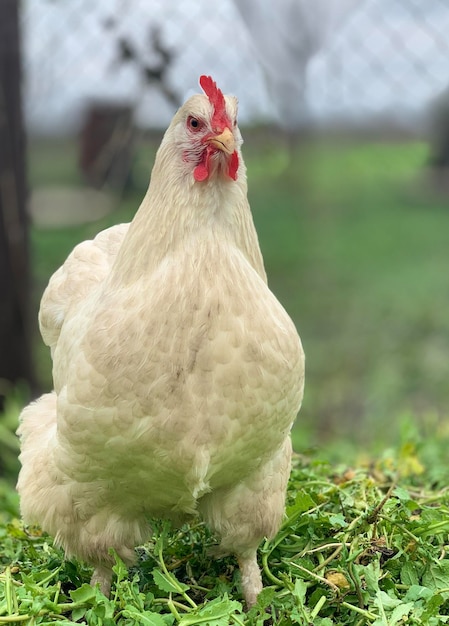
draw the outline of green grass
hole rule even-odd
[[[448,432],[427,432],[424,439],[406,425],[399,448],[385,451],[375,462],[354,469],[345,465],[332,466],[313,455],[296,457],[290,482],[285,520],[276,538],[261,545],[259,556],[265,586],[256,606],[247,613],[243,610],[238,571],[233,557],[212,561],[208,553],[215,541],[200,522],[177,529],[156,521],[151,542],[137,549],[138,563],[128,571],[116,556],[115,577],[110,600],[88,586],[91,570],[78,561],[64,561],[61,551],[53,547],[51,539],[34,528],[24,528],[17,520],[17,497],[10,488],[0,483],[0,623],[59,624],[75,621],[82,624],[138,626],[191,625],[225,626],[231,624],[246,626],[309,624],[316,626],[393,626],[406,623],[411,626],[437,626],[449,622],[449,559],[446,552],[449,527],[449,503],[447,458]]]
[[[431,194],[425,184],[422,170],[427,148],[419,143],[393,144],[323,144],[306,146],[298,152],[289,168],[272,179],[260,169],[260,175],[250,179],[250,194],[271,286],[293,317],[303,339],[307,358],[305,403],[298,422],[298,442],[302,423],[311,430],[316,442],[349,436],[355,442],[384,445],[397,435],[393,416],[407,412],[422,420],[429,411],[446,417],[449,334],[449,298],[446,286],[446,270],[449,260],[447,237],[449,222],[448,201]]]

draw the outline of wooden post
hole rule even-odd
[[[28,221],[26,209],[26,192],[25,137],[22,114],[20,44],[19,29],[19,0],[0,0],[0,411],[9,385],[23,380],[32,386],[32,369],[28,318],[29,314],[29,276]]]

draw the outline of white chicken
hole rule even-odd
[[[81,242],[51,279],[42,299],[39,317],[43,340],[50,346],[53,360],[54,390],[23,409],[20,427],[22,466],[18,481],[23,521],[40,525],[70,554],[95,566],[91,582],[108,595],[112,578],[112,547],[128,565],[135,560],[135,547],[150,538],[150,518],[181,519],[198,514],[220,539],[219,551],[236,555],[240,567],[243,596],[250,607],[263,586],[255,552],[262,538],[274,536],[282,520],[291,453],[290,430],[303,396],[304,353],[294,324],[267,286],[263,262],[247,198],[246,174],[240,150],[241,138],[237,123],[237,99],[223,94],[209,76],[199,80],[205,94],[192,96],[176,113],[158,150],[147,194],[132,222],[108,228],[91,241]]]

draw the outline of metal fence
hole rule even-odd
[[[449,4],[443,0],[424,2],[413,0],[393,0],[389,3],[378,0],[370,0],[359,4],[347,17],[345,24],[330,42],[326,50],[311,62],[316,72],[312,88],[316,99],[322,98],[327,115],[333,110],[346,110],[359,117],[371,114],[396,113],[397,117],[421,112],[443,90],[449,86]]]
[[[67,132],[79,127],[84,104],[91,99],[125,102],[132,106],[138,123],[143,126],[165,126],[177,104],[196,87],[200,73],[212,73],[223,89],[239,96],[242,121],[249,122],[280,120],[291,126],[318,121],[341,120],[362,122],[372,116],[396,115],[399,120],[413,124],[428,102],[449,85],[449,5],[447,0],[316,0],[284,0],[274,3],[267,0],[224,0],[214,3],[204,0],[106,0],[93,3],[89,0],[23,0],[22,17],[26,88],[26,116],[31,128],[43,132]]]

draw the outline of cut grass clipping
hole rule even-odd
[[[435,626],[449,622],[449,558],[446,553],[449,529],[449,494],[444,459],[449,439],[421,441],[412,437],[395,453],[386,453],[369,467],[357,470],[331,466],[312,457],[296,457],[290,482],[285,522],[276,538],[263,544],[259,553],[265,586],[256,605],[246,614],[242,605],[236,564],[232,558],[215,561],[210,555],[215,540],[200,523],[175,529],[164,523],[156,523],[152,541],[138,550],[138,564],[128,571],[117,556],[114,569],[116,580],[109,599],[88,585],[90,570],[79,562],[65,561],[61,552],[53,547],[51,539],[32,528],[24,529],[17,519],[17,499],[11,487],[3,487],[0,533],[0,624],[61,624],[73,621],[87,625],[140,624],[151,626],[204,624],[209,626],[278,624],[284,626],[295,624],[320,626],[353,625],[393,626],[401,624]]]

